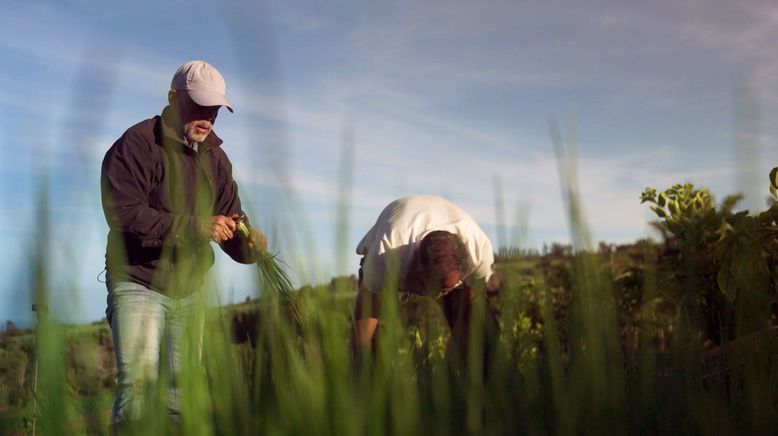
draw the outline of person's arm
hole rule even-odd
[[[232,175],[232,164],[222,150],[215,150],[214,153],[220,153],[216,157],[218,170],[216,179],[217,183],[216,191],[217,195],[216,202],[216,212],[230,217],[234,220],[242,219],[250,229],[249,238],[243,237],[236,230],[234,237],[223,240],[220,244],[221,249],[237,262],[247,264],[258,262],[259,254],[267,250],[267,239],[265,235],[255,228],[251,228],[249,221],[242,209],[241,202],[238,192],[238,186]]]
[[[380,295],[367,290],[360,282],[359,290],[356,299],[354,313],[354,325],[352,341],[352,350],[355,354],[361,351],[370,351],[372,347],[372,341],[379,322],[380,314]]]
[[[439,301],[446,319],[450,327],[452,338],[463,358],[466,357],[469,335],[472,304],[475,297],[474,287],[464,282],[462,286],[443,296]]]
[[[453,344],[456,348],[463,363],[468,362],[471,334],[471,327],[473,316],[473,308],[476,297],[483,298],[489,288],[499,286],[499,280],[490,280],[486,284],[482,278],[473,280],[474,284],[467,283],[442,297],[439,301],[451,330]],[[478,305],[484,310],[479,315],[483,317],[478,341],[483,353],[482,367],[484,370],[488,369],[499,337],[499,326],[497,315],[491,306],[487,298]],[[493,289],[494,293],[498,291],[497,287]],[[480,288],[486,292],[481,294]]]

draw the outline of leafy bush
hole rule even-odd
[[[778,279],[776,243],[778,208],[774,202],[767,211],[750,215],[748,211],[732,212],[741,196],[728,196],[717,208],[714,198],[706,188],[697,189],[690,183],[678,184],[660,192],[653,188],[646,188],[641,197],[641,202],[651,204],[651,208],[660,220],[654,224],[664,236],[664,247],[657,260],[657,299],[677,308],[674,323],[692,338],[697,338],[710,346],[724,343],[750,332],[765,328],[776,322],[776,283]],[[776,169],[770,173],[771,189],[774,196]]]

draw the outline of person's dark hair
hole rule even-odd
[[[458,235],[445,231],[433,231],[423,238],[418,250],[418,259],[420,268],[425,274],[437,277],[442,277],[452,271],[459,271],[462,275],[466,271],[468,258],[466,247]]]

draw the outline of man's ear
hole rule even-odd
[[[170,105],[170,106],[177,110],[178,106],[178,96],[176,90],[171,89],[168,93],[168,101]]]

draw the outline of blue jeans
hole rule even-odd
[[[187,350],[186,358],[196,358],[199,363],[202,352],[203,320],[198,309],[202,301],[199,291],[182,299],[173,299],[139,284],[131,282],[113,282],[109,288],[106,313],[111,325],[118,376],[118,385],[111,420],[112,425],[127,420],[139,420],[143,412],[144,398],[155,385],[163,369],[167,369],[170,382],[168,389],[168,413],[174,421],[179,421],[179,394],[175,378],[180,373],[183,353]],[[165,359],[166,368],[160,366],[161,357]]]

